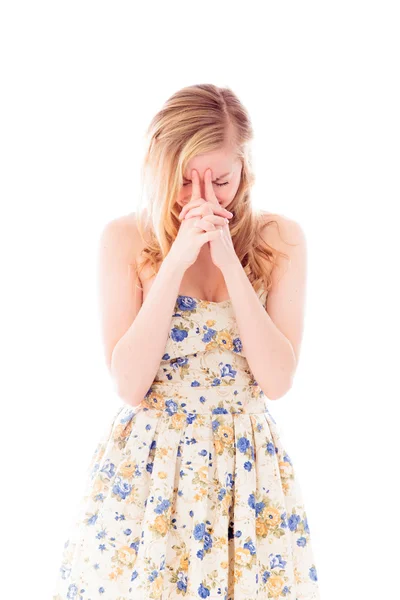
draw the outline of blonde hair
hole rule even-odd
[[[264,215],[252,207],[250,200],[250,191],[255,179],[252,169],[250,143],[253,137],[253,130],[248,113],[231,89],[218,87],[212,84],[199,84],[186,87],[173,94],[153,118],[146,132],[146,150],[142,170],[142,194],[137,217],[137,225],[144,245],[136,261],[138,273],[149,263],[155,275],[162,261],[168,253],[180,227],[179,213],[181,209],[176,200],[183,183],[183,175],[189,161],[196,155],[217,150],[229,146],[242,161],[241,180],[236,194],[228,209],[235,214],[230,220],[230,231],[235,251],[251,283],[257,292],[262,285],[267,292],[271,285],[271,272],[278,255],[288,256],[269,246],[260,234],[263,227],[274,223],[280,228],[276,220],[267,221]]]

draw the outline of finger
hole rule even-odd
[[[189,218],[194,215],[198,215],[203,214],[201,215],[211,214],[218,215],[224,217],[232,218],[232,214],[224,208],[219,205],[213,205],[208,202],[204,202],[197,207],[189,208],[185,213],[183,218]]]
[[[200,200],[190,200],[182,209],[179,215],[178,216],[182,221],[185,217],[190,211],[200,207],[205,204],[206,204],[204,200],[202,199],[198,199]]]
[[[197,204],[197,206],[189,209],[185,214],[185,218],[188,218],[189,216],[193,216],[194,213],[203,216],[211,214],[213,214],[213,208],[211,204],[204,200],[203,199],[201,204]]]
[[[205,215],[204,210],[202,206],[198,206],[200,207],[195,207],[187,211],[182,220],[187,220],[194,217],[204,217]],[[210,213],[205,213],[208,214]]]
[[[207,169],[205,175],[205,190],[206,200],[212,204],[216,206],[220,206],[220,205],[214,191],[212,183],[212,171],[211,169]]]
[[[193,226],[203,230],[204,231],[211,231],[215,229],[215,225],[211,222],[202,218],[204,219],[199,219],[194,221]]]
[[[192,177],[192,200],[197,200],[201,198],[200,179],[198,173],[196,169],[192,169],[191,173]]]
[[[203,220],[206,220],[211,222],[215,225],[224,226],[228,224],[230,220],[222,216],[218,216],[213,214],[211,215],[207,215],[203,216]]]

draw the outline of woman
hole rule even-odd
[[[137,213],[115,219],[103,229],[100,247],[100,290],[102,327],[106,362],[123,403],[97,447],[89,467],[87,487],[71,534],[65,545],[54,600],[69,598],[118,600],[221,598],[227,600],[281,598],[301,600],[319,599],[316,569],[311,549],[309,528],[298,481],[266,401],[281,398],[291,387],[299,358],[303,322],[306,270],[305,240],[300,226],[292,220],[252,209],[249,193],[254,182],[249,151],[252,130],[248,114],[231,90],[210,85],[194,85],[176,92],[153,119],[148,130],[149,142],[144,167],[148,204]]]

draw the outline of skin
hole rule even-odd
[[[276,214],[272,215],[278,222],[282,239],[274,227],[263,230],[265,242],[289,255],[290,263],[280,258],[272,273],[272,287],[269,291],[267,305],[263,307],[246,274],[234,250],[228,224],[222,221],[239,185],[241,165],[237,163],[234,155],[226,151],[196,156],[187,167],[191,170],[189,185],[184,185],[176,201],[182,208],[181,220],[194,219],[198,228],[208,232],[220,227],[222,234],[202,245],[197,260],[190,266],[184,268],[171,252],[164,260],[157,275],[145,280],[148,270],[142,280],[143,292],[138,285],[139,280],[133,265],[141,249],[134,214],[115,219],[106,226],[101,236],[99,258],[99,293],[102,330],[106,363],[115,382],[119,396],[133,406],[139,405],[154,379],[169,333],[171,318],[178,293],[217,302],[230,298],[249,366],[256,380],[269,399],[279,399],[291,388],[298,362],[303,329],[306,277],[306,241],[302,230],[296,222]],[[231,169],[231,176],[220,182],[230,181],[228,185],[218,188],[216,178]],[[140,378],[132,366],[140,364]]]
[[[177,202],[182,208],[181,218],[191,218],[200,214],[195,211],[187,212],[189,207],[199,206],[193,199],[193,195],[213,205],[213,213],[229,218],[233,215],[228,211],[240,185],[242,167],[242,163],[230,146],[209,153],[197,155],[190,160],[183,176],[183,185],[177,198]],[[213,261],[212,250],[217,245],[210,242],[201,247],[196,263],[187,270],[182,281],[182,295],[189,295],[200,298],[207,298],[219,300],[228,298],[224,277],[221,270],[217,264]],[[216,207],[222,207],[224,211],[218,211]],[[202,228],[206,231],[204,222]],[[225,173],[229,174],[221,178]]]
[[[227,148],[197,156],[190,160],[184,175],[184,184],[177,199],[177,203],[183,207],[191,200],[192,194],[192,177],[191,173],[194,168],[200,177],[200,196],[205,199],[205,185],[206,187],[205,174],[207,169],[211,169],[213,175],[212,182],[214,193],[219,204],[224,208],[228,209],[236,194],[240,183],[242,168],[241,158],[237,158],[234,152]],[[229,175],[220,179],[218,178],[225,173],[229,173]],[[226,183],[228,185],[218,185]]]

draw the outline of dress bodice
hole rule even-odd
[[[190,296],[178,295],[174,306],[169,333],[159,368],[145,399],[147,406],[165,408],[166,396],[170,399],[180,398],[183,412],[193,410],[197,412],[202,410],[207,411],[212,407],[229,405],[231,412],[241,411],[246,395],[250,398],[264,395],[254,378],[247,362],[231,299],[219,302],[208,301]],[[261,302],[265,307],[267,293],[262,287],[257,294]]]

